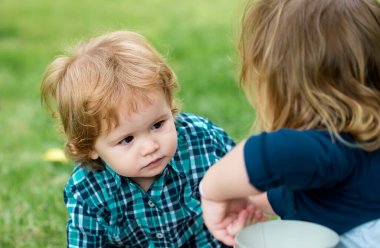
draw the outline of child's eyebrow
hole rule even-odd
[[[155,121],[153,121],[153,124],[156,122],[169,117],[171,115],[169,113],[165,113],[161,115],[156,118],[155,117]]]

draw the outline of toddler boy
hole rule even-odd
[[[66,154],[77,164],[64,190],[64,198],[69,214],[67,229],[67,241],[69,247],[101,247],[110,246],[133,247],[221,247],[222,245],[212,237],[203,223],[198,188],[199,183],[207,169],[229,151],[234,146],[234,142],[223,130],[206,119],[192,114],[178,113],[178,107],[174,95],[177,85],[175,75],[163,59],[141,35],[126,31],[109,33],[80,44],[68,55],[56,58],[47,68],[42,81],[41,90],[43,102],[51,109],[55,106],[66,137]]]

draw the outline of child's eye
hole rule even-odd
[[[120,144],[128,144],[133,141],[134,137],[133,136],[129,136],[120,141]]]
[[[164,122],[165,121],[160,121],[156,123],[155,123],[152,128],[153,129],[157,129],[161,128]]]

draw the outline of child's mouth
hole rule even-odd
[[[160,165],[163,159],[163,157],[161,157],[157,159],[144,166],[143,168],[149,168],[154,167]]]

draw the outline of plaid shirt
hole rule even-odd
[[[198,187],[200,181],[209,167],[217,161],[233,147],[234,143],[224,131],[206,119],[190,114],[181,113],[176,117],[176,126],[178,138],[178,146],[175,155],[147,192],[128,178],[120,176],[108,167],[99,171],[93,171],[77,166],[68,182],[64,192],[64,200],[68,209],[69,217],[67,228],[67,237],[68,247],[108,247],[112,246],[133,247],[222,247],[208,231],[203,222]]]

